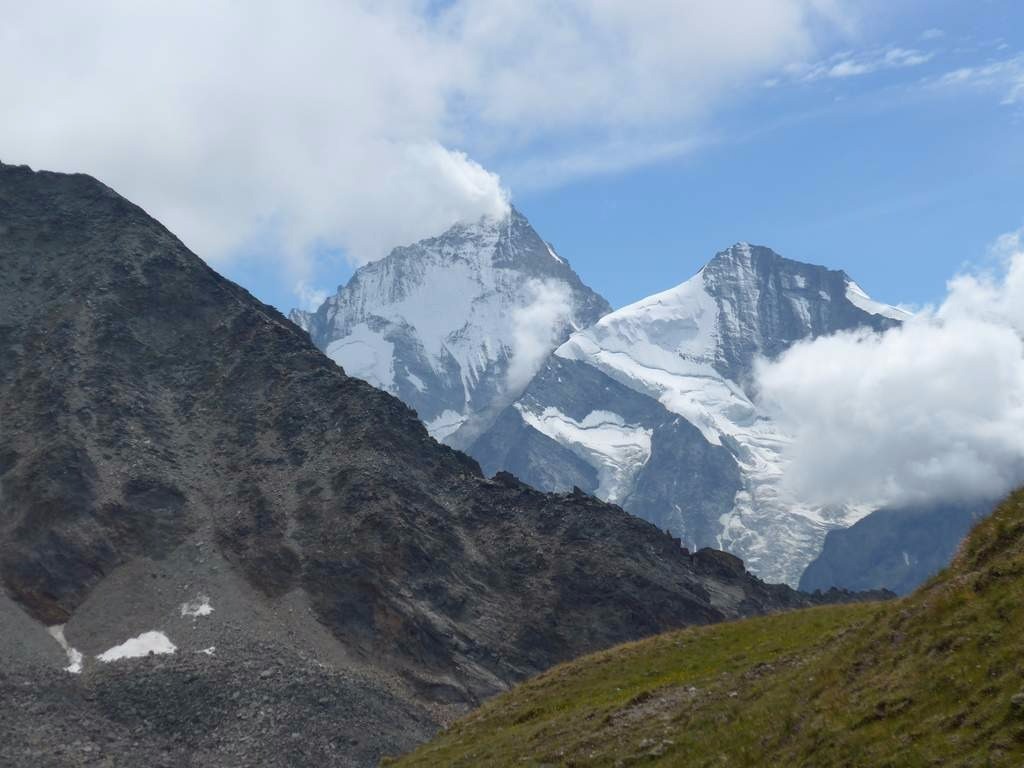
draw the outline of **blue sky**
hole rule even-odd
[[[1024,51],[1024,5],[1007,1],[905,3],[873,15],[855,44],[839,40],[823,58],[827,65],[856,60],[869,69],[890,50],[918,51],[928,61],[850,76],[803,80],[797,74],[747,89],[724,108],[678,135],[664,134],[658,140],[689,145],[679,153],[620,171],[587,173],[562,179],[530,178],[531,156],[514,151],[469,153],[510,183],[513,202],[589,283],[618,307],[685,280],[717,251],[741,239],[770,246],[788,257],[846,269],[876,298],[916,306],[941,300],[948,279],[969,264],[984,264],[993,239],[1024,224],[1024,94],[1011,104],[1010,92],[1024,71],[1024,60],[1012,72],[955,85],[938,83],[952,72],[1011,62]],[[226,272],[265,299],[286,309],[294,302],[286,286],[277,285],[256,262],[239,262]],[[341,249],[321,250],[315,281],[331,289],[352,274]]]
[[[934,53],[933,59],[919,66],[847,78],[779,86],[765,90],[713,122],[719,140],[682,157],[621,174],[585,179],[554,189],[525,191],[514,198],[541,233],[560,247],[587,281],[619,306],[683,280],[716,251],[740,239],[767,245],[789,257],[848,270],[870,293],[885,301],[918,304],[938,301],[945,293],[945,282],[968,262],[985,263],[990,242],[1001,233],[1024,225],[1024,103],[1004,104],[1004,88],[936,87],[927,81],[962,67],[981,66],[1024,48],[1024,4],[1011,2],[920,4],[877,31],[876,45],[911,47]],[[920,39],[924,31],[941,28],[943,37]]]
[[[285,6],[266,0],[248,2],[244,25],[233,7],[190,0],[167,6],[118,2],[31,4],[0,0],[0,89],[5,95],[5,120],[0,122],[0,159],[49,169],[92,173],[151,212],[216,268],[280,309],[312,304],[349,278],[355,265],[383,256],[392,247],[439,233],[453,222],[503,209],[509,197],[592,285],[618,307],[685,280],[717,251],[739,240],[769,245],[788,257],[844,268],[878,299],[917,305],[941,300],[946,280],[968,264],[984,264],[990,242],[1024,225],[1024,3],[1014,0],[612,0],[305,0]]]

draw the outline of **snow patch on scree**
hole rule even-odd
[[[209,596],[204,595],[200,595],[193,601],[182,603],[180,607],[181,616],[195,618],[210,615],[214,610],[211,604]]]
[[[64,632],[64,624],[47,627],[48,632],[60,645],[67,655],[69,664],[64,670],[73,674],[78,674],[82,672],[84,657],[82,653],[70,646],[65,637]]]
[[[106,663],[129,658],[142,658],[151,654],[158,655],[172,654],[178,649],[163,632],[155,631],[150,631],[142,634],[108,650],[96,657],[101,661]]]

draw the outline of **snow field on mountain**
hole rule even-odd
[[[349,335],[332,343],[327,347],[326,354],[351,375],[361,378],[382,389],[389,390],[393,388],[395,373],[393,363],[393,346],[382,334],[374,332],[363,322],[352,329]]]
[[[699,429],[709,444],[728,446],[740,469],[743,487],[737,492],[733,510],[722,517],[717,546],[738,554],[765,579],[795,583],[830,528],[850,525],[872,510],[863,506],[824,507],[788,497],[781,489],[787,464],[786,451],[792,439],[760,411],[739,385],[717,371],[723,337],[763,333],[758,326],[748,329],[750,307],[758,307],[764,287],[758,281],[749,245],[740,244],[725,254],[731,259],[726,292],[702,270],[687,282],[611,313],[589,328],[574,334],[554,352],[559,357],[586,363],[618,382],[659,402],[667,410],[681,416]],[[544,411],[520,409],[529,424],[573,450],[599,470],[621,463],[616,451],[596,442],[589,445],[589,457],[579,450],[572,435],[552,429]],[[849,280],[846,295],[860,309],[887,317],[905,317],[905,312],[870,300],[856,284]],[[805,295],[784,296],[802,327],[810,328],[812,311]],[[804,274],[783,275],[783,282],[805,291],[808,284]],[[632,489],[619,478],[615,491],[619,498],[627,497]],[[596,494],[610,500],[604,481]],[[743,307],[735,305],[734,297],[740,297]]]
[[[598,469],[599,485],[595,495],[610,502],[620,504],[631,489],[636,475],[651,456],[651,430],[625,424],[622,416],[606,411],[593,411],[579,422],[549,406],[539,415],[516,405],[525,422],[541,433],[568,447]]]

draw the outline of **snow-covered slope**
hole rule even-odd
[[[758,410],[749,393],[749,374],[757,355],[775,356],[797,340],[860,326],[884,329],[907,315],[901,310],[874,302],[845,273],[787,260],[769,249],[741,243],[716,255],[695,277],[674,288],[608,314],[592,326],[570,336],[517,402],[470,449],[487,470],[507,469],[540,486],[553,489],[577,485],[677,533],[691,546],[716,546],[741,556],[763,579],[796,583],[808,562],[815,557],[829,528],[851,525],[869,509],[816,507],[780,494],[786,436]]]
[[[302,309],[294,308],[288,314],[289,319],[303,330],[308,332],[313,313]]]
[[[564,258],[542,239],[514,207],[507,217],[456,225],[441,236],[394,250],[387,258],[360,268],[351,280],[312,314],[293,312],[291,319],[309,332],[314,342],[348,372],[396,395],[415,408],[435,438],[462,445],[520,394],[546,357],[575,330],[590,325],[611,309],[606,301],[583,284]]]

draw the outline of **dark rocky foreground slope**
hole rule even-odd
[[[720,767],[811,766],[817,768],[1018,767],[1024,764],[1024,572],[1024,491],[1018,491],[972,528],[951,565],[907,597],[888,603],[823,607],[668,633],[563,664],[492,700],[398,764],[407,767],[594,766]]]
[[[736,558],[709,551],[690,555],[653,526],[583,494],[544,495],[505,475],[487,481],[473,460],[430,439],[415,414],[398,400],[344,374],[292,323],[207,267],[159,223],[94,179],[0,165],[0,617],[4,619],[0,660],[0,755],[12,765],[370,765],[383,753],[407,750],[463,709],[560,660],[665,629],[804,605],[813,598],[751,578]],[[102,663],[97,655],[145,632],[161,632],[177,649],[170,655]],[[60,670],[67,660],[43,626],[63,625],[67,643],[85,656],[80,676]]]

